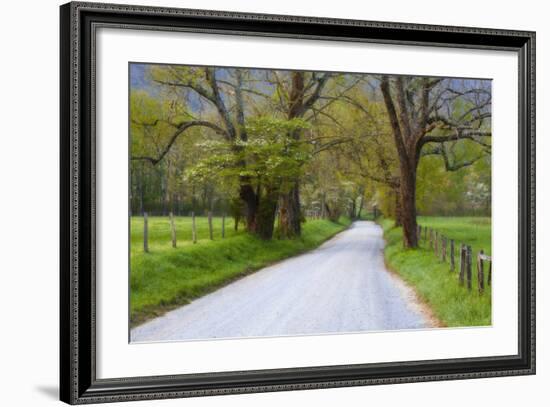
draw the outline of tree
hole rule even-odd
[[[491,91],[485,87],[486,82],[435,78],[407,77],[398,76],[394,77],[383,75],[380,80],[380,86],[392,130],[393,139],[399,162],[400,213],[403,226],[405,247],[417,247],[416,196],[416,178],[418,164],[425,146],[432,144],[439,144],[438,154],[447,154],[446,143],[454,143],[460,140],[470,140],[490,150],[490,143],[486,139],[492,135],[487,121],[491,116]],[[452,171],[472,164],[480,157],[451,166],[446,159],[447,169]]]
[[[238,142],[238,154],[235,154],[234,146],[224,141],[215,142],[209,141],[202,144],[202,149],[207,152],[204,159],[188,171],[187,176],[190,182],[203,183],[207,180],[219,179],[223,183],[232,183],[245,177],[248,183],[258,198],[258,205],[256,217],[256,234],[263,239],[272,239],[277,205],[280,195],[287,194],[289,190],[293,188],[295,179],[299,178],[305,162],[311,158],[310,152],[291,135],[296,131],[306,128],[307,124],[299,119],[285,120],[263,117],[249,120],[246,124],[247,140]]]
[[[171,149],[178,137],[193,127],[200,127],[208,129],[219,135],[230,144],[235,155],[239,155],[241,148],[238,141],[246,142],[248,138],[245,122],[244,92],[253,90],[245,88],[244,77],[248,71],[239,69],[226,69],[206,67],[170,66],[154,66],[151,73],[153,81],[167,88],[167,90],[183,99],[188,98],[195,100],[197,113],[202,113],[203,118],[182,121],[178,123],[168,122],[173,128],[173,133],[168,141],[156,156],[137,156],[132,159],[148,160],[154,164],[159,163]],[[256,234],[258,210],[260,204],[258,196],[246,175],[241,175],[239,182],[239,195],[246,207],[247,230]],[[240,166],[245,166],[247,162],[242,162]]]
[[[315,107],[314,106],[318,101],[331,75],[327,73],[320,74],[313,72],[308,73],[301,71],[288,71],[289,83],[285,83],[278,75],[274,75],[274,81],[277,85],[277,94],[280,96],[279,101],[288,120],[302,118]],[[282,236],[289,237],[300,236],[301,230],[300,179],[291,180],[291,184],[287,191],[283,191],[280,196],[279,205],[280,216],[279,225],[279,232]],[[299,142],[301,138],[301,129],[297,129],[288,135]]]
[[[270,71],[271,78],[261,79],[267,72],[254,70],[167,66],[154,66],[151,70],[151,76],[154,82],[164,88],[165,93],[174,96],[178,100],[186,100],[192,106],[189,116],[182,120],[152,119],[148,125],[152,127],[169,125],[172,132],[161,147],[157,147],[154,154],[133,155],[132,160],[145,160],[156,166],[162,162],[180,137],[195,128],[200,128],[211,136],[218,135],[230,145],[233,155],[242,157],[242,143],[248,140],[247,118],[267,114],[278,120],[313,120],[331,101],[320,107],[316,105],[331,75],[326,73],[283,71]],[[284,183],[285,187],[278,189],[280,217],[279,227],[281,236],[292,237],[300,235],[301,229],[300,181],[298,173],[294,179],[287,179]],[[259,191],[255,188],[254,183],[244,170],[239,180],[239,195],[246,207],[247,230],[253,233],[257,232],[259,210],[261,206]],[[302,128],[295,128],[287,135],[302,145]],[[331,146],[334,141],[323,145],[313,146],[313,154]],[[238,167],[246,167],[248,158],[243,158]],[[268,83],[274,86],[269,88]]]
[[[337,220],[340,215],[359,216],[366,200],[376,200],[386,215],[395,217],[397,225],[403,223],[405,245],[416,246],[416,213],[487,213],[490,200],[490,114],[491,94],[489,81],[252,69],[151,65],[137,87],[131,87],[130,115],[131,147],[131,213],[165,213],[172,211],[230,210],[237,222],[242,213],[248,232],[271,239],[276,217],[278,237],[300,236],[304,210]]]
[[[174,129],[170,122],[184,121],[188,118],[185,106],[168,100],[162,101],[143,91],[132,91],[130,101],[131,118],[130,123],[131,147],[131,173],[134,180],[131,185],[131,208],[133,213],[143,213],[146,206],[149,212],[159,212],[165,214],[170,210],[175,211],[174,206],[179,199],[181,186],[179,180],[185,158],[183,151],[175,146],[170,150],[170,154],[165,153],[162,162],[157,162],[151,157],[159,155],[172,136]]]
[[[385,215],[394,217],[396,226],[401,226],[401,221],[399,199],[399,189],[398,160],[393,146],[391,129],[384,104],[377,97],[376,89],[369,89],[371,84],[369,76],[365,76],[364,86],[358,88],[351,94],[344,98],[350,109],[351,114],[347,121],[352,125],[347,131],[353,135],[352,142],[348,144],[346,154],[353,166],[350,171],[350,175],[358,176],[364,179],[363,184],[373,183],[380,189],[379,198],[384,198],[383,206]]]

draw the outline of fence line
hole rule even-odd
[[[177,238],[176,217],[171,210],[168,215],[168,219],[170,227],[170,234],[171,244],[173,248],[177,248]],[[144,252],[149,252],[149,214],[144,211],[143,216],[144,223],[143,226],[143,235],[144,239],[143,244],[143,248]],[[191,240],[195,245],[199,239],[197,227],[196,215],[194,211],[190,211],[189,216],[191,219]],[[210,240],[214,240],[214,232],[213,215],[212,211],[207,211],[206,215],[208,227],[208,236]],[[226,236],[226,220],[227,216],[225,212],[221,215],[221,237],[223,240]],[[306,212],[306,215],[314,219],[323,219],[323,214],[318,210]]]
[[[173,212],[169,212],[168,219],[170,230],[170,239],[172,248],[177,248],[177,236],[176,217]],[[149,252],[149,214],[145,211],[143,214],[143,252]],[[190,212],[191,224],[191,240],[195,245],[198,241],[198,236],[196,216],[194,212]],[[214,234],[213,215],[211,211],[207,212],[208,234],[210,240],[214,240]],[[223,212],[221,219],[221,237],[223,240],[226,236],[226,214]]]
[[[452,239],[450,239],[450,271],[453,272],[454,272],[455,268],[455,255],[454,240]]]
[[[148,216],[146,212],[144,212],[144,242],[143,249],[144,247],[144,252],[148,252],[149,251],[148,246]]]
[[[465,263],[466,259],[466,247],[462,242],[460,245],[460,258],[459,279],[459,283],[460,285],[464,285],[464,280],[466,265]]]
[[[169,215],[171,231],[172,247],[175,248],[177,247],[177,241],[176,230],[173,213],[171,211]]]
[[[193,212],[191,213],[192,219],[192,238],[193,244],[196,244],[197,242],[197,237],[196,224],[195,213]]]
[[[473,258],[472,247],[463,243],[459,243],[454,240],[449,238],[440,232],[427,226],[417,225],[417,238],[419,247],[423,243],[425,248],[433,252],[436,258],[445,263],[449,260],[449,270],[454,273],[456,268],[455,246],[458,246],[458,259],[459,263],[458,268],[458,283],[462,286],[466,285],[468,290],[472,290],[472,268]],[[483,295],[485,288],[485,280],[488,287],[491,286],[492,274],[492,261],[491,256],[486,255],[481,248],[476,257],[477,283],[478,294]],[[487,263],[487,280],[485,277],[485,267],[484,263]],[[449,245],[449,251],[446,250]]]

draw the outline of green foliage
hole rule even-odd
[[[450,272],[449,262],[445,263],[435,257],[433,250],[429,248],[429,244],[422,240],[418,249],[403,249],[401,228],[394,227],[394,221],[390,219],[383,219],[381,223],[386,241],[385,255],[388,266],[397,273],[414,288],[423,301],[429,306],[439,320],[447,327],[486,326],[491,324],[491,287],[486,287],[485,293],[480,296],[477,290],[477,273],[475,269],[475,257],[481,248],[487,254],[491,254],[491,223],[490,218],[482,217],[419,217],[418,221],[420,225],[433,228],[456,242],[457,252],[460,243],[464,243],[472,246],[473,254],[473,272],[472,291],[458,284],[458,255],[455,256],[457,265],[454,273]]]
[[[226,238],[221,240],[221,218],[214,218],[214,241],[208,240],[208,227],[206,218],[196,218],[199,240],[197,244],[191,243],[191,218],[176,217],[176,226],[178,237],[178,248],[172,249],[171,244],[168,218],[154,217],[149,218],[150,253],[143,253],[143,218],[133,217],[131,223],[130,319],[133,326],[177,306],[186,304],[192,300],[236,279],[279,260],[298,254],[316,247],[326,240],[347,227],[349,220],[342,217],[339,224],[326,220],[310,220],[304,224],[302,237],[292,240],[278,240],[266,241],[242,232],[235,232],[226,227]]]
[[[139,156],[148,155],[153,156],[157,155],[159,147],[167,143],[168,139],[172,137],[176,125],[190,118],[186,105],[179,100],[170,98],[162,99],[152,96],[144,90],[133,90],[130,94],[130,122],[131,152],[132,156]]]
[[[419,163],[417,174],[417,209],[419,214],[436,215],[490,215],[491,187],[491,161],[490,156],[485,156],[478,160],[474,165],[450,172],[445,170],[443,159],[439,156],[425,156]],[[459,149],[464,156],[463,161],[478,154],[479,147],[469,140],[461,141]]]
[[[397,211],[396,190],[386,185],[379,185],[376,190],[375,201],[379,210],[386,216],[395,218],[395,215]]]
[[[323,211],[327,206],[334,216],[350,212],[362,202],[369,207],[375,204],[388,216],[394,216],[396,204],[395,193],[400,171],[393,137],[386,109],[379,88],[379,77],[372,75],[359,75],[333,74],[322,91],[323,97],[299,119],[287,120],[292,80],[291,71],[196,67],[170,65],[149,65],[144,79],[149,83],[148,90],[131,89],[130,111],[131,115],[132,156],[156,156],[174,134],[174,126],[188,120],[204,120],[226,130],[229,122],[236,130],[234,140],[219,134],[207,127],[192,127],[177,139],[164,159],[154,167],[147,162],[132,162],[131,204],[133,213],[139,213],[141,209],[158,213],[168,206],[197,211],[227,208],[228,202],[238,197],[239,181],[245,178],[263,194],[276,189],[283,194],[295,178],[300,181],[301,200],[305,210]],[[471,140],[454,140],[441,144],[429,143],[423,148],[417,172],[417,205],[419,214],[490,215],[491,182],[490,137],[480,144]],[[474,99],[480,97],[474,93],[451,98],[443,114],[453,121],[467,122],[473,129],[490,130],[489,121],[477,121]],[[311,96],[321,73],[303,72],[305,99]],[[425,78],[407,78],[409,96],[413,104]],[[237,71],[241,77],[244,129],[237,117]],[[217,92],[227,110],[225,119],[212,101],[214,94],[213,84],[217,80]],[[450,128],[439,126],[430,132],[430,136],[446,136],[454,134]],[[450,168],[474,160],[474,164],[452,172],[446,170],[442,150]],[[461,86],[468,87],[481,86],[478,82],[466,81]]]
[[[240,177],[247,177],[257,183],[268,186],[279,187],[287,180],[295,179],[300,175],[303,165],[311,156],[303,144],[298,141],[293,135],[298,131],[308,128],[308,124],[300,119],[284,120],[265,117],[250,119],[246,126],[247,140],[218,141],[208,140],[196,145],[206,153],[204,158],[187,170],[186,175],[187,180],[198,183],[210,180],[217,179],[221,181],[234,180]]]
[[[247,125],[247,132],[250,140],[238,142],[243,152],[243,158],[247,163],[248,174],[271,183],[299,177],[303,164],[311,158],[309,151],[295,136],[298,132],[310,127],[308,123],[301,119],[284,120],[264,117],[251,120]]]

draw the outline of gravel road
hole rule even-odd
[[[219,338],[271,336],[425,328],[431,326],[429,319],[415,301],[411,290],[399,279],[387,271],[384,265],[383,254],[384,241],[381,228],[373,222],[357,221],[350,228],[331,239],[315,250],[283,261],[254,273],[181,307],[131,330],[131,342],[186,340]]]

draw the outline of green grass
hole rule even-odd
[[[477,288],[477,275],[476,262],[477,254],[481,248],[486,254],[491,254],[491,222],[489,217],[418,217],[418,223],[424,227],[431,227],[456,242],[455,246],[456,254],[460,243],[464,243],[472,246],[472,291],[458,284],[458,254],[455,255],[456,265],[455,272],[450,272],[449,261],[445,263],[436,257],[426,242],[422,238],[419,250],[403,249],[402,228],[394,228],[394,220],[386,219],[380,220],[387,244],[385,250],[386,261],[389,267],[396,272],[408,283],[413,286],[420,297],[432,310],[441,323],[449,327],[482,326],[491,325],[491,288],[486,286],[484,295],[479,295]],[[487,277],[487,265],[484,272]]]
[[[196,217],[198,241],[196,245],[191,242],[191,219],[186,217],[177,217],[176,224],[178,241],[175,250],[171,245],[169,218],[149,217],[149,253],[143,252],[143,217],[132,217],[131,222],[130,320],[132,327],[176,307],[185,304],[234,280],[277,261],[314,248],[349,225],[349,220],[342,218],[336,223],[325,220],[309,220],[303,224],[303,232],[301,237],[293,240],[281,240],[263,241],[242,231],[234,232],[232,220],[226,218],[226,238],[221,240],[221,218],[213,218],[214,240],[209,240],[207,219],[203,217]]]
[[[151,251],[171,248],[171,238],[169,217],[148,217],[148,224],[149,246]],[[192,217],[175,217],[176,234],[178,246],[192,245]],[[139,248],[143,248],[143,217],[132,217],[131,222],[131,241],[132,253]],[[209,242],[209,230],[207,217],[196,217],[196,226],[198,243]],[[243,233],[243,223],[239,224],[239,232],[234,231],[234,223],[232,218],[226,218],[225,223],[225,237],[229,238]],[[213,217],[212,221],[213,225],[213,239],[221,239],[222,217]]]

